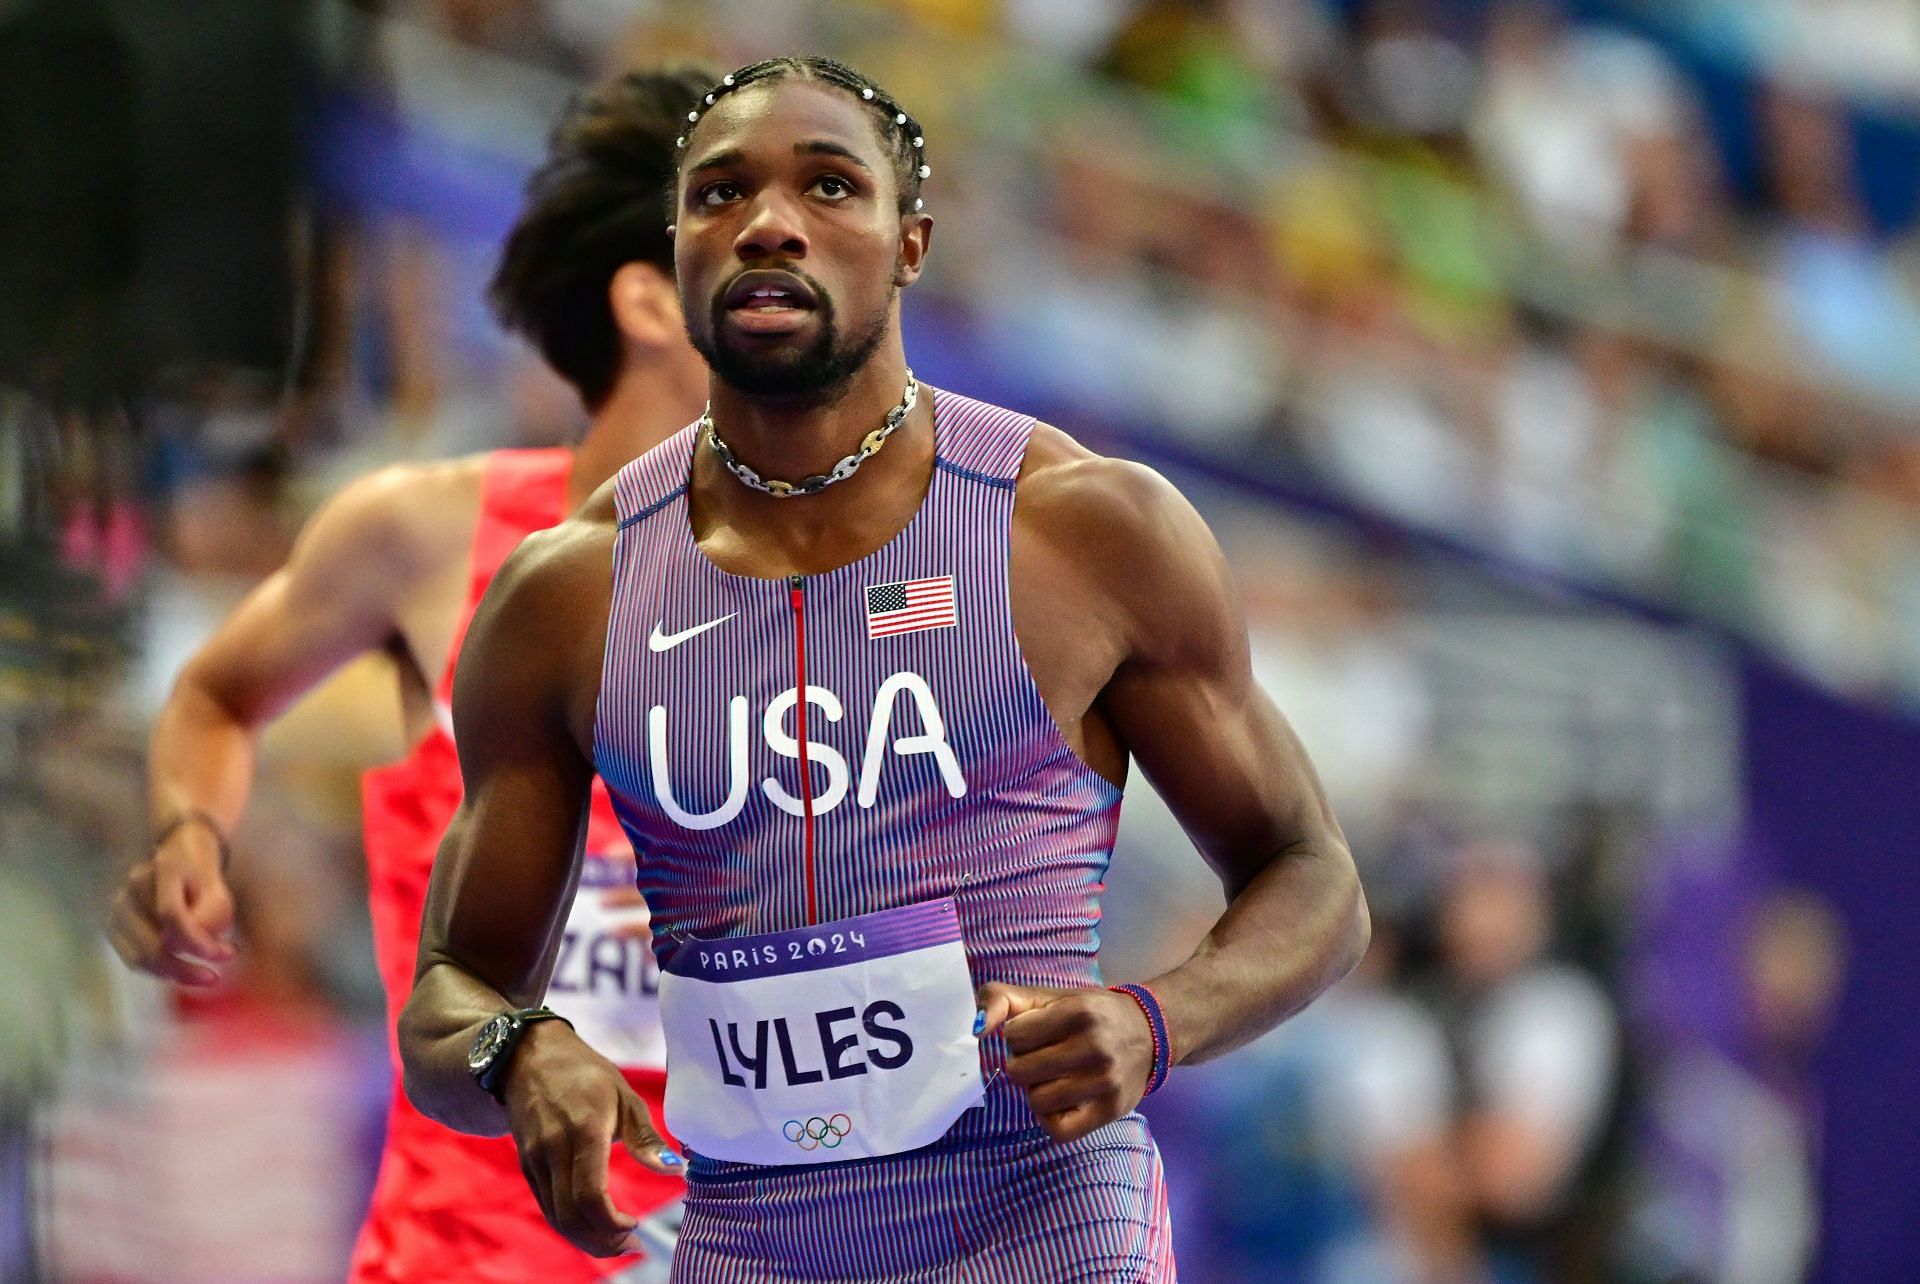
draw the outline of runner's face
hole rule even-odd
[[[841,88],[783,79],[730,92],[704,114],[688,147],[678,187],[676,270],[690,337],[717,376],[743,393],[803,397],[840,386],[869,359],[894,324],[897,289],[914,278],[926,239],[918,221],[901,218],[893,169],[870,109]]]

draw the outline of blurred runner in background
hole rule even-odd
[[[503,252],[490,294],[502,322],[529,338],[582,398],[593,419],[578,449],[511,451],[389,468],[349,485],[310,521],[287,564],[252,593],[185,667],[155,725],[149,758],[154,851],[130,873],[115,906],[112,940],[128,964],[188,986],[212,986],[234,954],[227,836],[246,807],[261,729],[343,664],[375,649],[395,659],[412,754],[368,775],[364,786],[365,842],[378,965],[395,1016],[409,991],[421,911],[433,856],[462,791],[449,711],[454,667],[468,622],[496,569],[526,534],[556,524],[618,468],[696,416],[706,368],[684,335],[664,218],[676,134],[712,75],[686,69],[626,75],[580,101],[558,127]],[[621,1268],[580,1254],[548,1229],[522,1180],[512,1141],[461,1136],[419,1116],[395,1081],[383,1167],[352,1266],[354,1281],[588,1279]],[[665,1084],[654,969],[629,846],[598,788],[584,867],[549,991],[554,1005],[656,1105]],[[615,1157],[614,1187],[635,1213],[672,1215],[682,1184]]]

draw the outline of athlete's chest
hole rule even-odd
[[[748,758],[791,756],[801,739],[824,748],[816,757],[836,776],[843,757],[851,787],[865,781],[870,792],[891,744],[903,735],[942,762],[984,754],[1041,724],[1111,779],[1120,779],[1125,763],[1095,705],[1116,664],[1115,627],[1100,601],[1075,580],[1073,566],[1047,543],[1019,538],[991,540],[962,526],[930,531],[922,521],[911,539],[894,539],[881,553],[824,574],[758,578],[721,571],[706,557],[659,558],[616,600],[601,705],[620,704],[670,759],[687,760],[697,746],[716,748],[744,742]]]
[[[1033,720],[1034,695],[1022,672],[1000,582],[965,565],[931,555],[783,581],[662,574],[648,602],[615,614],[619,636],[603,681],[598,742],[621,757],[668,817],[685,828],[718,827],[752,806],[801,814],[807,788],[817,815],[853,801],[870,809],[887,788],[935,785],[957,798],[988,774],[994,734]]]

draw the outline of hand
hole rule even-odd
[[[199,824],[180,827],[152,855],[131,870],[111,906],[107,933],[116,951],[127,965],[179,984],[204,988],[220,983],[219,967],[233,960],[234,900],[222,874],[219,842]]]
[[[612,1063],[592,1049],[564,1022],[547,1019],[525,1030],[505,1074],[503,1097],[525,1177],[550,1225],[573,1245],[594,1256],[607,1257],[640,1250],[630,1239],[638,1219],[614,1206],[607,1186],[610,1150],[616,1137],[639,1163],[659,1173],[684,1177],[684,1162],[655,1130],[647,1107]]]
[[[1129,1113],[1143,1097],[1154,1058],[1153,1036],[1144,1014],[1131,998],[1102,989],[1053,989],[995,983],[981,987],[976,1000],[986,1015],[982,1036],[1004,1027],[1008,1056],[1005,1068],[1008,1079],[1024,1088],[1030,1108],[1055,1141],[1074,1140]]]

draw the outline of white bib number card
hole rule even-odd
[[[710,1158],[763,1165],[812,1164],[901,1153],[932,1143],[984,1095],[977,1041],[971,1032],[976,1006],[954,901],[944,899],[834,922],[749,937],[683,941],[660,974],[660,1010],[668,1047],[667,1124],[691,1149]]]

